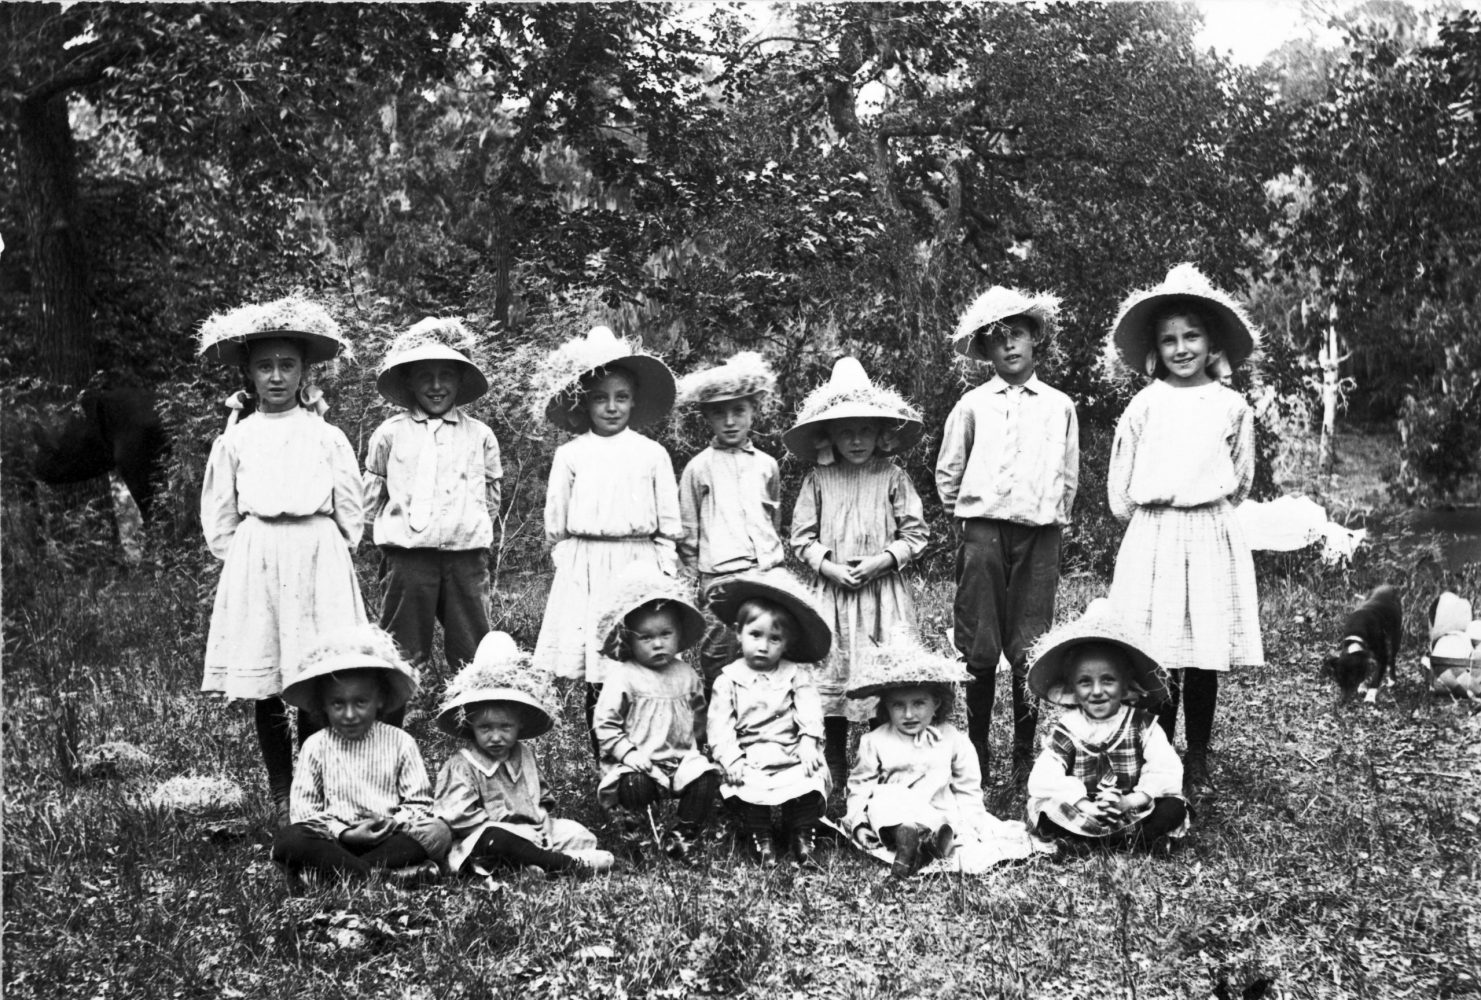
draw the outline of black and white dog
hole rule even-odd
[[[1338,655],[1326,658],[1325,668],[1334,678],[1345,696],[1350,697],[1357,691],[1364,691],[1367,703],[1375,702],[1380,685],[1386,681],[1393,670],[1402,638],[1402,610],[1398,590],[1391,585],[1381,585],[1375,589],[1364,602],[1345,618]]]

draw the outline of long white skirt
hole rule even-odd
[[[557,677],[602,684],[603,671],[599,637],[594,635],[597,618],[606,610],[605,601],[614,581],[632,565],[649,565],[663,572],[673,572],[659,547],[647,538],[596,539],[568,537],[557,544],[552,553],[555,571],[533,659],[534,666],[549,670]]]
[[[311,646],[327,632],[366,623],[366,612],[348,546],[332,517],[318,516],[299,520],[265,521],[251,516],[243,520],[232,537],[218,585],[208,635],[202,690],[235,699],[265,699],[281,694],[284,672],[291,672]]]
[[[1147,507],[1135,510],[1119,550],[1109,600],[1128,627],[1143,629],[1155,647],[1154,654],[1164,668],[1228,671],[1232,665],[1259,665],[1264,662],[1253,561],[1241,524],[1228,503],[1193,508]]]

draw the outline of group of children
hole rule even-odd
[[[952,340],[956,352],[992,365],[993,377],[964,396],[947,419],[935,479],[957,533],[955,644],[966,669],[921,647],[906,569],[929,537],[918,493],[894,456],[920,440],[920,413],[846,357],[805,401],[782,443],[809,466],[793,509],[789,547],[813,578],[809,587],[784,568],[778,463],[750,441],[775,377],[751,352],[677,383],[665,363],[600,326],[553,351],[535,376],[537,416],[576,436],[555,451],[544,514],[555,574],[533,657],[488,626],[486,560],[502,471],[494,432],[461,409],[488,389],[467,331],[455,320],[425,320],[393,342],[376,381],[382,396],[405,409],[374,432],[361,476],[345,435],[309,411],[323,407],[305,372],[348,346],[326,310],[299,297],[214,316],[201,330],[202,355],[242,369],[256,414],[230,423],[211,451],[201,505],[211,550],[225,561],[208,639],[205,690],[256,701],[258,735],[281,822],[274,855],[286,865],[358,873],[378,865],[410,878],[503,864],[600,871],[612,862],[584,826],[553,818],[527,740],[549,730],[557,714],[553,681],[584,682],[587,727],[601,771],[597,799],[631,831],[662,796],[678,798],[677,817],[660,838],[671,857],[689,857],[720,793],[753,860],[775,864],[773,809],[780,811],[782,851],[809,867],[831,789],[846,787],[842,829],[860,848],[885,851],[901,876],[932,863],[972,872],[1032,850],[1025,827],[992,818],[981,803],[998,662],[1012,668],[1014,776],[1027,781],[1029,832],[1074,845],[1113,837],[1149,843],[1187,828],[1185,793],[1205,790],[1218,673],[1262,660],[1252,562],[1231,508],[1249,491],[1253,467],[1251,410],[1218,379],[1253,352],[1256,333],[1238,306],[1188,264],[1123,303],[1106,350],[1155,380],[1134,398],[1118,426],[1108,482],[1113,512],[1129,522],[1110,592],[1078,621],[1051,633],[1062,537],[1079,481],[1075,405],[1035,372],[1055,336],[1056,298],[995,287],[968,307]],[[440,620],[449,664],[467,664],[450,683],[437,725],[468,743],[443,766],[434,795],[414,742],[397,727]],[[664,418],[676,402],[703,415],[714,436],[676,482],[667,451],[635,430]],[[368,513],[383,556],[381,627],[369,626],[350,559]],[[1066,706],[1035,757],[1036,697]],[[967,734],[949,724],[957,683],[965,683]],[[294,773],[286,703],[299,710],[300,763]],[[1186,761],[1171,748],[1180,694],[1186,719]],[[848,768],[851,721],[872,723]]]

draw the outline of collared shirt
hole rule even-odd
[[[747,751],[759,743],[790,751],[798,747],[803,737],[811,737],[820,742],[824,739],[822,708],[820,697],[807,671],[791,661],[783,660],[772,671],[755,671],[743,660],[737,660],[724,668],[715,682],[708,710],[708,726],[712,758],[730,770],[747,755]]]
[[[201,522],[208,546],[217,559],[225,559],[238,525],[248,515],[266,519],[307,517],[320,514],[332,517],[349,546],[359,545],[364,522],[359,474],[353,450],[343,432],[301,406],[279,413],[258,412],[233,425],[215,441],[206,468],[201,497]]]
[[[542,787],[534,754],[523,742],[516,744],[503,761],[494,761],[473,746],[465,747],[447,760],[439,774],[433,810],[458,836],[489,822],[544,824],[552,800]]]
[[[947,722],[933,726],[936,739],[905,736],[885,722],[866,733],[860,740],[855,764],[848,779],[844,825],[851,831],[868,823],[869,800],[880,785],[899,785],[913,789],[944,817],[958,836],[967,839],[981,838],[991,825],[982,800],[981,775],[977,754],[967,736]]]
[[[378,545],[458,551],[490,548],[494,541],[492,516],[499,509],[502,468],[498,442],[491,427],[454,407],[439,417],[431,417],[417,407],[388,419],[373,433],[365,461],[364,489],[367,518],[373,518],[373,540]],[[422,451],[428,443],[428,426],[435,426],[436,460],[430,519],[419,532],[408,519]]]
[[[777,461],[748,442],[738,447],[726,447],[714,442],[687,464],[680,479],[679,493],[683,538],[678,550],[685,565],[694,566],[702,574],[725,574],[780,566],[785,558],[780,534],[780,482]]]
[[[1078,484],[1079,436],[1076,409],[1068,396],[1032,376],[1021,386],[1012,386],[995,374],[987,383],[965,394],[947,418],[936,469],[937,490],[946,512],[958,518],[989,518],[1036,526],[1068,523]]]

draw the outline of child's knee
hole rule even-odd
[[[620,805],[628,809],[644,809],[658,801],[660,792],[657,782],[649,775],[637,773],[624,774],[618,779],[617,796]]]

